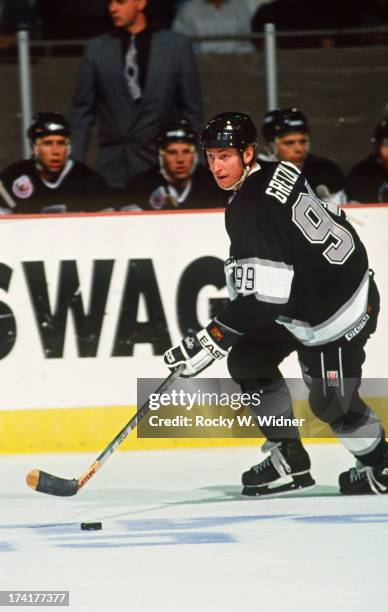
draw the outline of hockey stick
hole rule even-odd
[[[74,495],[92,478],[102,465],[150,410],[150,398],[145,402],[136,413],[124,427],[108,445],[89,468],[79,479],[64,479],[37,469],[32,470],[27,474],[26,481],[28,486],[34,490],[52,495],[65,497]],[[179,376],[184,366],[181,366],[167,377],[154,393],[164,393]]]
[[[0,194],[5,202],[9,208],[16,208],[16,204],[15,202],[6,189],[1,180],[0,183]]]

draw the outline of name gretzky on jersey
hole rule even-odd
[[[296,166],[288,162],[281,162],[277,167],[269,183],[269,185],[265,192],[268,195],[274,197],[283,204],[286,203],[288,198],[291,193],[293,188],[299,177],[300,173]]]

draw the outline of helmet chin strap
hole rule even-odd
[[[251,168],[250,166],[246,166],[242,175],[238,181],[231,186],[229,187],[221,187],[223,190],[228,191],[236,191],[240,188],[247,177],[249,175]]]
[[[267,146],[268,155],[266,155],[266,161],[282,161],[279,157],[277,153],[277,148],[276,143],[277,139],[275,137],[275,140],[270,142],[266,142]],[[308,154],[310,150],[310,140],[308,140],[306,148],[306,154]]]
[[[280,161],[276,153],[276,141],[272,141],[267,143],[267,149],[268,153],[269,153],[267,157],[268,161]]]
[[[162,149],[159,149],[158,156],[160,171],[165,180],[170,183],[174,182],[174,178],[170,176],[166,170],[164,164],[164,158],[163,154]],[[193,160],[191,168],[189,173],[189,177],[193,175],[197,167],[199,160],[198,154],[196,150],[194,150],[193,153]]]
[[[38,170],[44,171],[45,169],[39,158],[39,150],[37,145],[34,141],[31,148],[32,158]],[[67,154],[66,159],[64,165],[65,166],[71,154],[72,148],[71,150],[71,146],[70,142],[67,146]]]

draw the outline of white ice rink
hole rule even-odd
[[[25,473],[36,467],[66,478],[78,477],[96,457],[88,455],[1,456],[0,590],[70,590],[70,608],[71,612],[128,611],[194,611],[328,612],[388,612],[388,496],[339,497],[336,485],[338,472],[351,466],[351,456],[338,445],[313,445],[309,448],[313,462],[313,474],[320,485],[302,496],[262,500],[241,498],[239,484],[241,472],[259,460],[255,447],[116,453],[82,491],[73,498],[56,498],[31,491],[24,483]],[[96,520],[103,523],[103,531],[85,532],[80,530],[80,522]],[[35,607],[27,609],[41,610],[49,608]]]

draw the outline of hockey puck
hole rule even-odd
[[[102,523],[100,522],[83,522],[85,523],[81,523],[81,530],[91,531],[100,530],[102,529]]]

